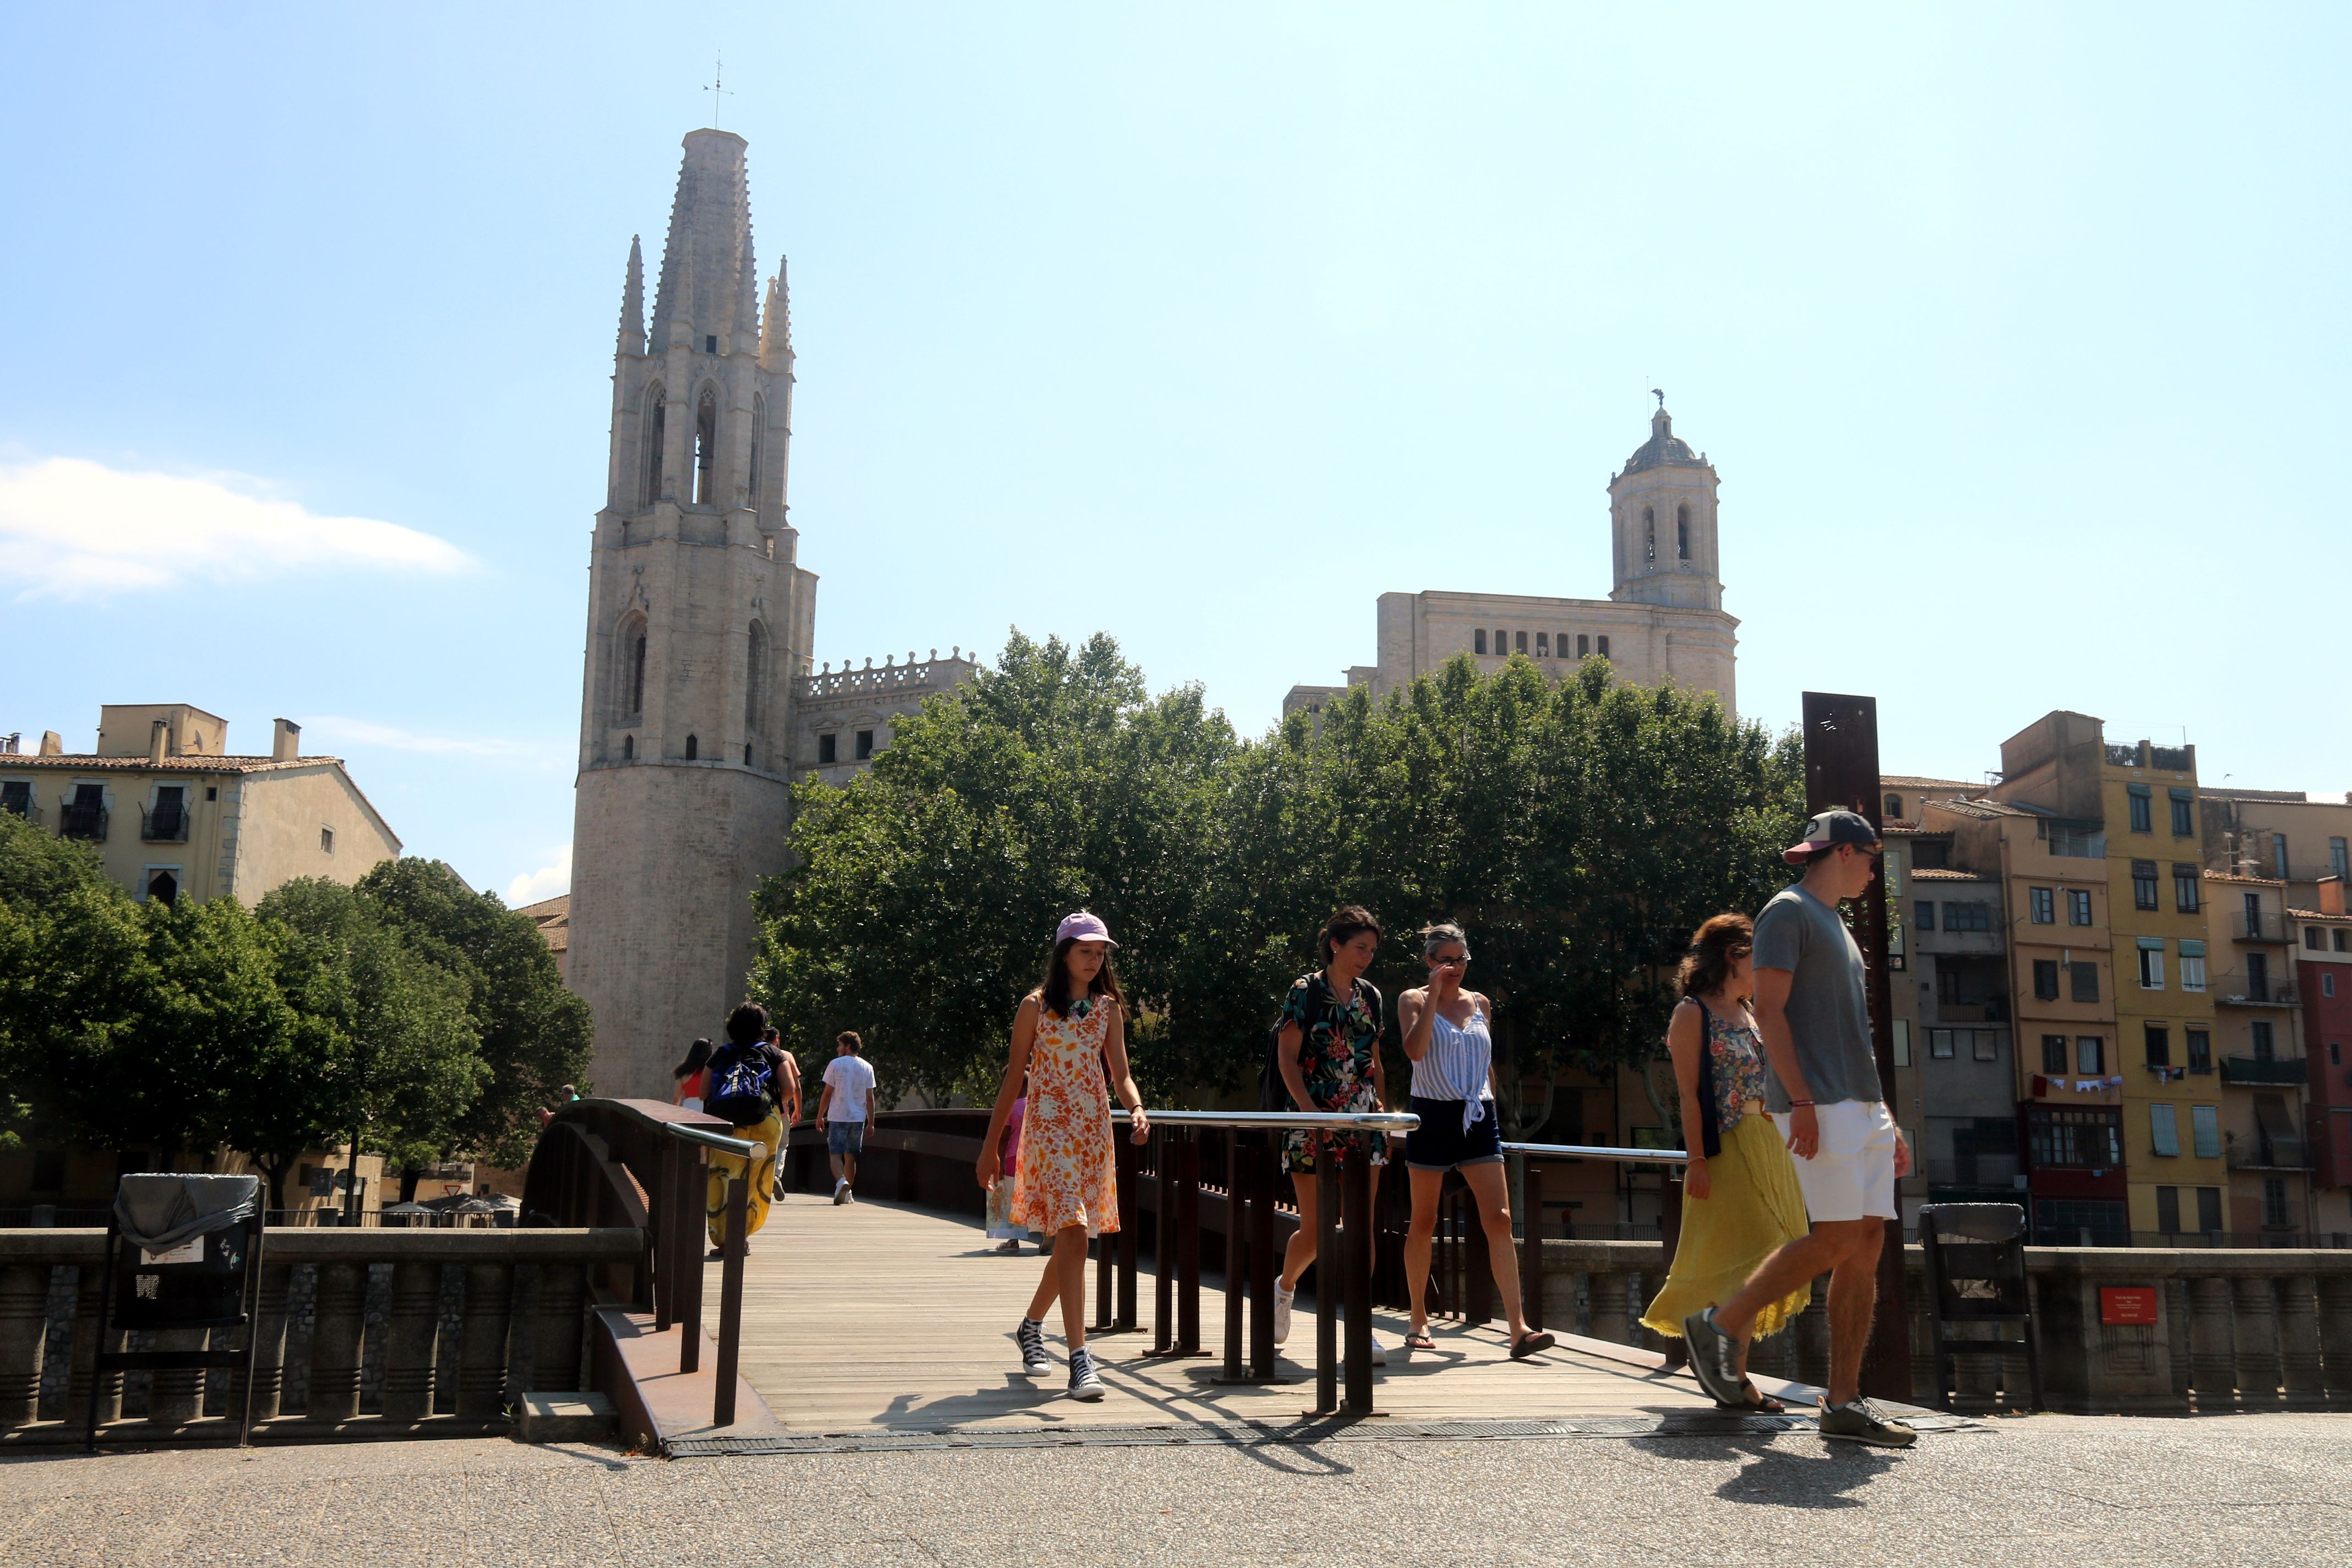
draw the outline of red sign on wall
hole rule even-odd
[[[2103,1325],[2155,1325],[2158,1320],[2158,1294],[2154,1287],[2102,1287],[2099,1291],[2101,1321]]]

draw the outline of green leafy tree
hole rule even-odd
[[[587,1086],[593,1036],[586,1002],[565,989],[551,952],[530,918],[509,910],[494,895],[474,892],[444,863],[418,858],[383,861],[357,883],[358,897],[415,952],[462,980],[486,1079],[453,1129],[446,1152],[477,1155],[502,1166],[518,1167],[527,1160],[537,1131],[536,1111],[558,1101],[563,1084]],[[412,1197],[417,1174],[414,1164],[403,1173],[402,1199]]]
[[[0,813],[0,1130],[11,1137],[37,1121],[108,1146],[104,1130],[79,1119],[90,1104],[77,1087],[90,1065],[112,1060],[116,1039],[132,1026],[124,982],[145,959],[136,905],[105,876],[97,853],[86,845],[54,837],[14,814]]]
[[[1014,633],[995,667],[898,725],[893,745],[845,789],[811,782],[797,789],[796,867],[758,893],[764,934],[753,993],[782,1016],[804,1021],[811,1050],[822,1058],[836,1030],[855,1026],[869,1038],[887,1089],[919,1088],[932,1095],[992,1089],[1018,998],[1034,983],[1056,921],[1074,908],[1093,908],[1120,936],[1120,973],[1137,1009],[1134,1058],[1139,1079],[1164,1089],[1183,1081],[1184,1045],[1213,1038],[1226,1025],[1197,978],[1216,966],[1216,943],[1200,940],[1222,771],[1236,748],[1230,728],[1192,686],[1153,697],[1108,636],[1074,648],[1055,638],[1037,644]]]
[[[309,1071],[318,1079],[317,1091],[336,1107],[331,1127],[358,1130],[361,1144],[404,1164],[430,1161],[453,1145],[490,1073],[480,1058],[466,982],[407,942],[353,888],[312,877],[283,883],[261,900],[258,914],[283,928],[278,981],[290,1003],[317,1024]],[[307,1089],[288,1109],[306,1110],[315,1103]]]

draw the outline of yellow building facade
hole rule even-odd
[[[250,905],[289,879],[314,875],[350,884],[381,861],[400,855],[400,841],[336,758],[301,756],[299,724],[278,719],[268,755],[229,753],[226,721],[185,703],[103,706],[96,747],[88,753],[67,752],[53,731],[36,752],[0,752],[0,805],[61,837],[87,843],[99,853],[109,876],[141,900],[233,896]]]

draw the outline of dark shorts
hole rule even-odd
[[[826,1125],[828,1152],[835,1156],[861,1154],[867,1124],[860,1121],[852,1122],[832,1121]]]
[[[1462,1127],[1465,1101],[1432,1100],[1416,1096],[1410,1099],[1409,1110],[1421,1118],[1421,1125],[1405,1136],[1404,1159],[1409,1168],[1443,1172],[1464,1166],[1500,1163],[1504,1160],[1497,1113],[1490,1101],[1480,1120],[1466,1131]]]

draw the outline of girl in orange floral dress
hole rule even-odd
[[[1082,910],[1062,921],[1039,988],[1022,1000],[1014,1023],[1008,1065],[975,1171],[984,1190],[1000,1175],[998,1150],[1005,1124],[1026,1078],[1027,1100],[1014,1178],[1012,1219],[1051,1237],[1051,1258],[1015,1337],[1026,1373],[1050,1372],[1042,1321],[1059,1299],[1069,1354],[1069,1394],[1084,1401],[1102,1398],[1104,1387],[1086,1344],[1085,1260],[1090,1237],[1119,1229],[1107,1081],[1130,1112],[1132,1141],[1145,1142],[1150,1128],[1125,1053],[1123,1001],[1108,953],[1116,945],[1100,918]]]

